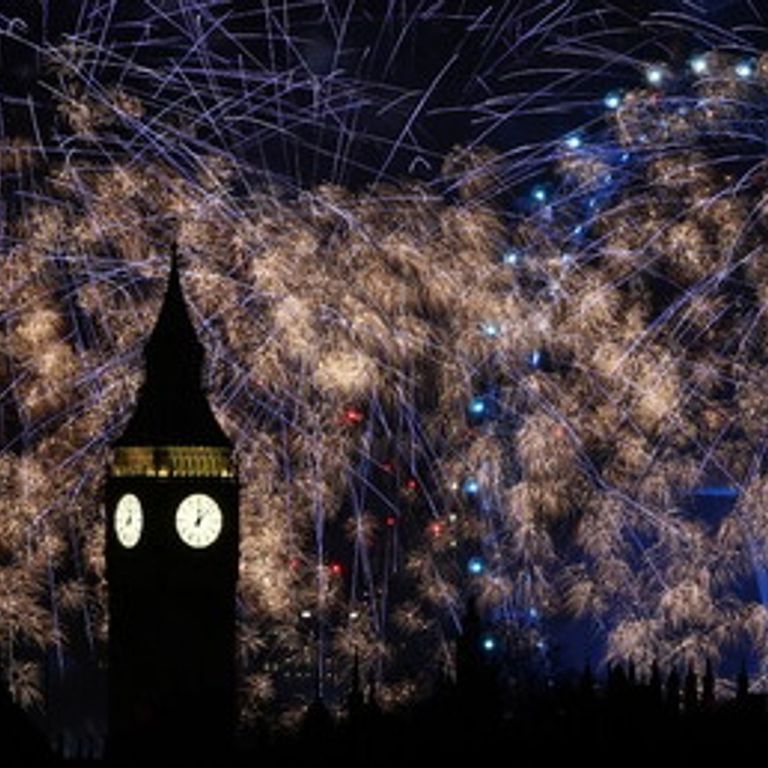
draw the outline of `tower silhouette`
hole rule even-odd
[[[232,447],[213,416],[201,386],[203,352],[185,307],[177,262],[174,255],[161,313],[145,349],[146,376],[133,417],[114,445],[106,492],[107,527],[106,557],[109,598],[109,752],[113,759],[130,761],[144,754],[201,755],[219,753],[230,742],[235,720],[235,595],[239,556],[238,485]]]

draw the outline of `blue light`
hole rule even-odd
[[[753,76],[755,69],[752,61],[746,59],[737,63],[734,69],[735,74],[742,79],[748,79]]]
[[[467,478],[462,485],[462,489],[465,494],[469,496],[474,496],[479,492],[480,488],[478,481],[474,478]]]
[[[661,85],[665,78],[665,71],[663,67],[659,65],[652,65],[646,69],[646,80],[649,85],[656,87]]]
[[[572,231],[572,234],[577,237],[582,235],[584,231],[584,225],[580,224],[574,227]]]
[[[476,556],[471,558],[470,558],[467,564],[467,568],[469,572],[474,575],[479,575],[483,573],[485,568],[484,562],[482,558]]]
[[[499,325],[493,322],[487,322],[482,325],[482,331],[485,336],[489,337],[494,338],[498,337],[500,333],[500,329]]]
[[[538,611],[535,607],[531,607],[528,612],[529,616],[532,620],[534,620],[538,619],[539,615]]]
[[[488,636],[483,639],[482,644],[483,649],[488,652],[492,652],[496,647],[496,642],[494,638],[490,636]]]
[[[514,266],[518,265],[521,259],[521,254],[515,249],[509,249],[504,253],[503,260],[504,264]]]
[[[543,361],[543,354],[541,350],[537,349],[530,353],[528,360],[530,366],[536,369],[540,367]]]
[[[694,74],[699,76],[707,74],[708,70],[708,63],[705,55],[696,55],[690,59],[689,64],[691,70]]]
[[[705,496],[723,498],[736,498],[739,494],[738,489],[730,486],[705,486],[698,489],[695,493],[700,496]]]
[[[547,199],[547,194],[546,190],[543,186],[539,185],[534,187],[531,193],[534,200],[539,203],[544,203]]]
[[[579,149],[582,145],[582,141],[581,137],[577,134],[570,134],[565,140],[565,144],[567,148],[571,150],[575,150]]]
[[[621,94],[617,91],[612,91],[604,96],[603,101],[604,106],[608,109],[613,110],[618,109],[621,104],[622,100]]]
[[[486,403],[483,397],[474,397],[471,401],[468,409],[470,413],[475,416],[483,416],[486,412]]]
[[[620,162],[624,163],[628,162],[630,158],[630,153],[628,152],[623,152],[620,157]]]

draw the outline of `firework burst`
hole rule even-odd
[[[508,126],[551,108],[555,91],[585,109],[575,89],[597,69],[578,8],[538,3],[536,12],[453,12],[390,3],[383,18],[369,19],[351,5],[328,3],[247,11],[236,3],[138,3],[128,17],[109,3],[89,2],[67,21],[65,37],[1,16],[4,45],[18,44],[36,74],[26,92],[8,94],[6,132],[0,152],[5,208],[0,299],[0,543],[0,619],[6,675],[21,701],[41,700],[40,650],[68,653],[66,639],[77,631],[97,653],[107,629],[100,497],[109,445],[129,416],[141,379],[141,349],[158,312],[171,249],[182,253],[184,290],[208,358],[205,382],[219,419],[237,446],[242,478],[241,653],[246,709],[251,714],[279,691],[279,671],[309,657],[321,670],[357,657],[385,682],[384,697],[396,702],[420,690],[415,658],[447,663],[467,595],[477,597],[501,648],[520,634],[546,658],[548,619],[565,613],[587,617],[602,631],[604,658],[633,658],[641,664],[719,657],[744,642],[762,666],[766,653],[764,597],[747,583],[764,572],[762,336],[764,298],[762,165],[766,70],[762,57],[709,48],[684,66],[661,58],[620,60],[635,78],[589,103],[599,114],[554,140],[514,141]],[[562,78],[527,63],[545,53],[570,66]],[[444,46],[422,53],[435,23],[447,31]],[[710,515],[702,498],[728,499]],[[527,193],[510,214],[510,198],[522,188]]]

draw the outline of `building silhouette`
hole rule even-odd
[[[161,313],[145,349],[146,378],[135,410],[121,437],[115,442],[106,493],[107,524],[106,555],[109,596],[108,693],[108,754],[112,760],[132,762],[144,755],[202,756],[220,754],[231,740],[235,721],[235,596],[238,567],[238,483],[231,445],[216,422],[201,386],[203,354],[184,302],[177,261],[174,256]]]

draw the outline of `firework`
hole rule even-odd
[[[107,631],[100,496],[110,443],[128,418],[141,381],[141,349],[158,313],[171,249],[180,250],[185,294],[208,357],[205,384],[219,421],[237,446],[241,475],[240,656],[248,715],[279,694],[280,669],[318,663],[322,680],[355,658],[383,680],[383,697],[395,702],[420,690],[414,659],[449,662],[465,599],[474,594],[489,624],[490,649],[521,634],[545,657],[547,621],[564,613],[590,617],[604,632],[603,658],[634,658],[640,665],[720,658],[731,644],[747,642],[762,666],[766,651],[763,597],[744,586],[765,560],[762,396],[764,297],[761,117],[767,82],[763,58],[713,49],[682,64],[632,59],[635,79],[590,101],[600,115],[560,137],[494,152],[482,145],[507,141],[504,124],[546,108],[547,87],[525,95],[526,61],[543,51],[571,57],[583,41],[574,9],[556,4],[518,15],[408,11],[395,3],[372,25],[342,3],[246,13],[237,5],[164,3],[123,18],[109,3],[87,2],[65,38],[49,39],[2,18],[4,38],[24,42],[40,72],[33,98],[13,102],[16,116],[0,149],[6,207],[0,298],[0,537],[2,665],[15,692],[26,703],[40,702],[41,684],[35,661],[50,647],[65,655],[70,634],[84,634],[96,655]],[[449,30],[447,47],[413,80],[402,69],[436,22]],[[138,17],[170,39],[171,59],[128,35]],[[435,127],[453,113],[467,119],[458,150]],[[701,498],[716,493],[730,502],[715,515],[702,513]],[[515,98],[487,96],[506,77],[519,84]],[[577,30],[572,40],[554,39],[566,20]],[[510,215],[510,189],[527,193]]]

